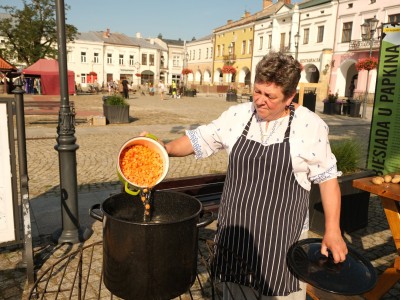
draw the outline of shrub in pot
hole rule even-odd
[[[226,97],[226,101],[237,101],[237,90],[232,88],[230,88],[227,90]]]
[[[372,176],[375,174],[373,170],[366,170],[359,167],[361,155],[360,144],[357,140],[341,140],[339,141],[332,141],[331,146],[332,151],[337,160],[337,169],[343,172],[342,176],[338,178],[341,191],[341,210],[340,225],[343,232],[352,232],[359,229],[364,228],[368,225],[368,210],[370,193],[353,188],[352,183],[354,179],[362,178]],[[310,219],[310,230],[323,236],[325,228],[325,221],[320,193],[319,189],[319,185],[312,185],[310,193],[310,203],[309,207]]]
[[[116,95],[109,96],[103,97],[103,113],[106,118],[107,123],[111,124],[124,123],[129,123],[129,110],[130,106],[122,96]]]

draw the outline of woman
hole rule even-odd
[[[215,258],[213,262],[213,275],[216,279],[230,283],[224,293],[224,298],[228,299],[231,293],[237,300],[244,290],[247,298],[254,294],[253,289],[266,296],[261,299],[306,299],[305,284],[300,289],[298,279],[290,272],[286,264],[286,255],[289,248],[298,240],[307,236],[309,193],[312,182],[319,184],[325,215],[325,232],[322,243],[321,253],[327,256],[329,248],[336,263],[344,261],[348,249],[342,238],[339,225],[340,213],[340,190],[336,177],[342,174],[336,170],[336,160],[331,151],[328,139],[328,127],[318,116],[304,107],[292,103],[300,77],[301,65],[291,57],[279,53],[271,52],[259,62],[256,69],[253,102],[239,104],[228,109],[215,121],[186,132],[186,135],[165,145],[166,149],[170,156],[185,156],[194,153],[196,158],[205,158],[225,148],[229,154],[229,162],[226,179],[218,213],[218,228],[215,239]],[[271,298],[267,296],[279,296]]]

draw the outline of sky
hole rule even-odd
[[[145,38],[156,37],[161,33],[164,39],[173,39],[190,40],[194,37],[198,39],[211,34],[213,29],[225,25],[228,19],[237,20],[241,18],[246,10],[252,14],[262,10],[262,0],[202,0],[198,1],[190,0],[143,0],[139,1],[131,0],[64,0],[65,4],[69,5],[70,9],[66,13],[66,23],[71,24],[78,28],[78,32],[97,31],[102,31],[109,28],[111,32],[123,33],[129,36],[135,36],[138,31]],[[22,0],[0,0],[0,5],[9,5],[22,7]],[[293,4],[301,0],[292,0]],[[25,0],[30,4],[30,0]]]

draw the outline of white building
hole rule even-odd
[[[117,81],[124,78],[134,85],[138,84],[153,83],[159,79],[160,61],[163,48],[151,41],[141,38],[140,34],[133,38],[120,33],[113,33],[108,29],[104,31],[80,33],[75,40],[67,45],[68,56],[67,60],[68,64],[68,69],[75,72],[75,81],[77,85],[85,86],[96,81],[101,85],[106,86],[107,82],[113,81]]]
[[[213,42],[212,35],[208,35],[199,39],[190,41],[186,43],[186,52],[187,68],[191,69],[193,73],[188,75],[188,83],[199,85],[208,85],[212,83],[213,56]]]

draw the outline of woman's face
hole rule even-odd
[[[282,88],[278,86],[273,83],[255,83],[254,87],[253,98],[253,102],[255,106],[258,116],[264,120],[270,121],[281,117],[287,106],[289,106],[294,96],[294,95],[286,99],[282,91]]]

